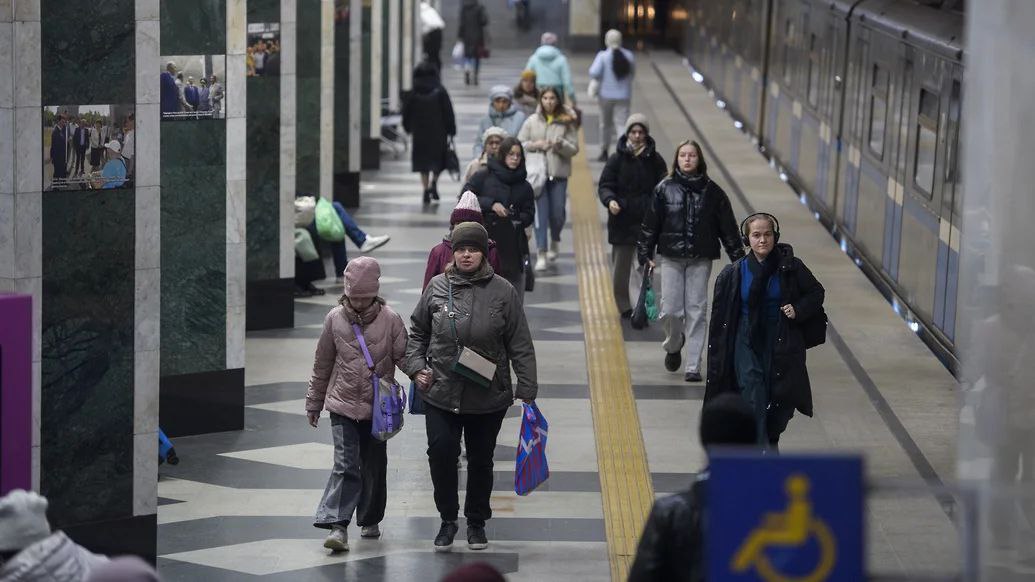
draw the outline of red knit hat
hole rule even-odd
[[[483,215],[476,195],[472,192],[468,190],[463,193],[451,214],[450,219],[450,225],[453,226],[462,222],[472,222],[483,223]]]

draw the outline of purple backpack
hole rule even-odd
[[[397,434],[402,428],[404,422],[405,400],[405,390],[393,380],[383,379],[375,372],[374,363],[359,325],[353,322],[352,326],[365,358],[367,365],[371,372],[373,396],[372,401],[372,422],[371,435],[381,441],[386,441]]]

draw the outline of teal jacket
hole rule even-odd
[[[554,87],[564,91],[564,97],[574,102],[575,94],[570,67],[567,59],[561,51],[552,45],[543,45],[538,48],[530,58],[525,68],[536,73],[536,84],[538,88]]]

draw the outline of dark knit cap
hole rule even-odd
[[[451,237],[452,248],[455,250],[465,246],[476,248],[486,255],[488,254],[488,234],[484,226],[479,223],[473,222],[462,222],[454,227]]]
[[[758,444],[757,425],[752,408],[741,395],[734,393],[723,393],[711,399],[703,406],[700,421],[700,437],[701,443],[706,449],[713,446],[748,446]]]

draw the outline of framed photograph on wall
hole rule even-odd
[[[225,74],[226,68],[226,55],[177,55],[161,57],[162,67],[160,74],[160,99],[162,120],[179,120],[220,119],[225,118],[226,106]]]
[[[63,105],[43,107],[42,121],[43,141],[43,191],[126,188],[132,187],[135,153],[135,105]]]
[[[280,22],[271,23],[248,23],[247,28],[247,51],[246,56],[247,76],[251,77],[274,76],[280,76]]]

